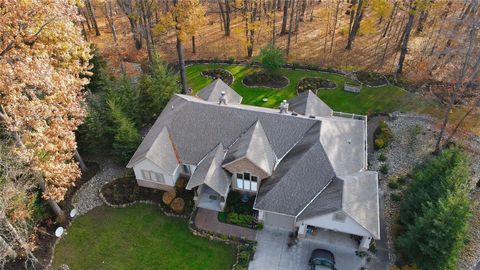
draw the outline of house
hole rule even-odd
[[[367,170],[366,117],[335,112],[310,91],[301,93],[291,100],[282,102],[280,109],[263,108],[241,104],[241,96],[220,80],[216,80],[194,96],[176,94],[169,102],[127,165],[134,170],[139,186],[172,191],[180,174],[190,177],[186,188],[194,191],[196,206],[217,211],[223,210],[230,190],[236,190],[257,196],[253,208],[258,211],[258,218],[267,226],[298,232],[298,237],[309,237],[308,232],[317,229],[331,230],[362,237],[360,248],[367,248],[371,239],[380,239],[379,218],[378,173]]]

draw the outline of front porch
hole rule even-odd
[[[206,185],[202,185],[196,190],[196,195],[194,199],[195,200],[195,204],[198,208],[202,208],[211,210],[216,211],[222,211],[225,207],[225,198],[212,189]]]

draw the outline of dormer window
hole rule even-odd
[[[247,172],[243,172],[245,173],[236,173],[236,184],[237,189],[256,192],[258,189],[258,177],[254,176]]]

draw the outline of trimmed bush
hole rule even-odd
[[[390,129],[385,121],[380,121],[378,126],[374,133],[374,145],[376,150],[382,149],[388,146],[389,143],[393,136]]]
[[[272,44],[268,44],[268,45],[262,48],[261,49],[259,55],[257,56],[257,60],[259,61],[264,69],[271,73],[276,71],[286,62],[285,59],[285,55],[282,49],[281,49],[277,47]]]
[[[387,163],[383,163],[385,164],[382,164],[380,168],[380,172],[385,175],[389,173],[389,167]]]
[[[163,204],[164,202],[166,205],[170,205],[176,196],[176,193],[174,192],[165,192],[162,197]]]
[[[228,218],[229,223],[241,226],[250,227],[254,224],[255,220],[253,216],[252,215],[240,214],[232,212],[231,211],[228,215],[227,220]]]
[[[182,198],[178,197],[171,202],[170,206],[172,210],[176,213],[180,213],[179,214],[184,212],[185,205],[185,201]]]

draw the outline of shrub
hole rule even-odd
[[[170,205],[175,198],[176,197],[176,193],[174,192],[164,192],[163,197],[162,195],[162,200],[166,205]]]
[[[234,59],[236,58],[232,56],[228,58],[228,62],[233,63],[234,63],[236,59]]]
[[[172,201],[172,202],[170,206],[172,210],[176,213],[183,213],[185,206],[185,202],[182,198],[178,197]]]
[[[378,158],[379,161],[384,162],[387,160],[387,156],[383,153],[381,153]]]
[[[227,213],[225,212],[218,212],[218,213],[217,217],[220,222],[226,223],[227,221]]]
[[[257,56],[257,60],[261,63],[262,67],[270,72],[274,72],[280,68],[285,62],[285,56],[283,50],[271,44],[268,44],[268,45],[262,48],[261,49],[259,55]]]
[[[389,178],[388,186],[389,188],[393,189],[397,189],[401,186],[400,185],[397,180],[396,178],[391,178],[390,180]]]
[[[395,202],[400,202],[402,198],[401,194],[400,194],[396,192],[395,193],[391,193],[391,196],[390,194],[391,199]]]
[[[416,136],[423,132],[423,128],[417,124],[416,126],[411,129],[411,132],[413,136]]]
[[[255,220],[253,216],[251,215],[239,214],[234,212],[230,212],[229,214],[228,212],[228,219],[229,223],[231,223],[237,225],[250,227],[254,222]]]
[[[264,224],[262,223],[257,223],[256,228],[259,230],[263,230],[264,228]]]
[[[377,140],[376,138],[374,142],[375,146],[375,149],[383,149],[386,145],[385,141],[383,139],[379,138]]]
[[[380,172],[385,175],[389,173],[389,167],[387,163],[383,163],[385,164],[382,164],[380,168]]]

